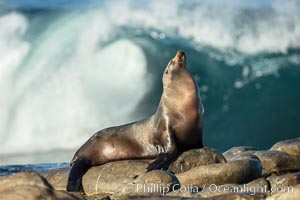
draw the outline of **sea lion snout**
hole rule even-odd
[[[182,50],[178,50],[174,58],[172,59],[176,62],[180,62],[178,63],[182,62],[185,62],[186,58],[185,54]]]

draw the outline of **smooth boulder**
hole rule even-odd
[[[230,184],[217,186],[214,184],[207,187],[202,190],[204,191],[199,192],[198,196],[205,197],[212,197],[225,194],[243,194],[252,195],[261,194],[258,196],[264,196],[266,197],[269,193],[269,185],[265,178],[260,178],[255,180],[254,180],[246,184]]]
[[[300,185],[297,185],[292,188],[291,187],[288,191],[288,189],[285,191],[278,192],[273,195],[266,198],[266,200],[299,200],[300,198]]]
[[[262,174],[263,176],[267,176],[273,173],[280,174],[280,173],[284,173],[290,171],[299,171],[300,169],[300,156],[287,154],[288,153],[277,151],[254,151],[250,150],[248,151],[242,152],[233,156],[226,158],[231,162],[242,159],[248,159],[253,157],[257,157],[261,162],[263,166],[263,170]]]
[[[147,170],[146,168],[150,162],[149,160],[126,160],[120,161],[112,162],[99,166],[92,167],[87,171],[83,177],[82,182],[83,188],[86,195],[107,194],[112,194],[126,189],[126,185],[134,181],[139,177],[145,174]]]
[[[283,188],[283,187],[287,188],[288,187],[292,187],[296,185],[300,184],[300,172],[296,172],[298,173],[291,173],[279,176],[271,176],[266,179],[269,181],[272,191],[272,193],[277,193],[278,191],[276,190]]]
[[[83,199],[83,197],[70,194],[66,192],[58,191],[54,190],[54,189],[47,181],[44,177],[37,173],[33,172],[23,172],[12,175],[0,177],[0,199],[11,200],[29,200],[27,199],[36,200],[44,199],[53,200],[74,200]]]
[[[270,150],[272,150],[284,152],[291,155],[296,155],[300,156],[300,138],[294,138],[296,139],[292,139],[278,142],[271,147]]]
[[[68,167],[66,168],[62,168],[51,170],[45,172],[41,172],[41,175],[45,177],[50,184],[57,190],[61,190],[65,191],[66,189],[67,182],[69,174],[69,172],[70,168]]]
[[[255,151],[254,154],[255,155],[259,158],[262,163],[263,167],[263,175],[266,176],[273,173],[279,173],[289,171],[299,171],[300,169],[300,156],[292,155],[290,155],[284,152],[276,151]]]
[[[112,199],[118,199],[121,197],[142,196],[146,196],[165,195],[169,192],[176,188],[180,187],[179,181],[175,175],[169,172],[160,170],[155,170],[147,173],[138,178],[134,181],[130,183],[128,183],[122,187],[120,191],[116,192],[112,195]]]
[[[242,160],[237,160],[233,162],[226,163],[214,164],[203,166],[196,167],[192,169],[182,173],[176,174],[182,186],[186,186],[191,185],[203,188],[209,185],[213,184],[217,185],[232,184],[237,184],[246,183],[253,180],[258,178],[261,176],[262,168],[261,162],[257,159],[240,159]]]
[[[226,159],[228,161],[232,160],[235,157],[239,154],[243,153],[244,152],[250,151],[252,152],[257,150],[257,148],[250,146],[241,146],[237,147],[233,147],[228,150],[227,151],[223,153],[223,155]]]
[[[12,175],[4,176],[0,176],[0,192],[7,189],[20,186],[34,186],[42,188],[48,188],[53,189],[53,188],[44,177],[37,173],[33,172],[20,172],[22,173],[17,173]]]
[[[221,153],[214,149],[213,148],[205,147],[206,148],[194,149],[190,150],[183,153],[172,163],[170,165],[168,169],[170,171],[174,172],[175,174],[184,172],[189,170],[195,167],[219,163],[225,163],[226,161],[224,157]]]
[[[223,195],[215,196],[213,197],[203,198],[203,200],[263,200],[265,199],[265,195],[261,194],[250,195],[248,194],[225,194]]]

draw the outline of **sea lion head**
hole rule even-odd
[[[176,82],[178,83],[179,82],[184,81],[183,78],[184,80],[187,76],[191,76],[187,69],[187,65],[186,56],[184,52],[180,50],[178,50],[174,58],[171,59],[168,64],[164,72],[163,79],[163,83],[164,87],[167,87],[171,85]]]
[[[169,74],[170,72],[170,74],[179,72],[179,71],[184,69],[186,66],[186,57],[184,52],[180,50],[178,50],[174,58],[171,59],[168,64],[165,71],[165,74]]]

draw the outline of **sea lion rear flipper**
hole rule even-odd
[[[82,178],[83,176],[87,171],[90,167],[90,165],[86,164],[87,163],[83,160],[78,159],[80,160],[75,160],[71,167],[71,168],[68,179],[67,188],[66,188],[68,192],[78,192],[82,191]]]

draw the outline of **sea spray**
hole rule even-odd
[[[59,150],[75,150],[94,132],[107,127],[133,121],[148,116],[154,112],[160,97],[162,69],[171,55],[179,49],[184,49],[187,53],[191,70],[198,83],[206,111],[205,120],[204,140],[206,144],[224,150],[234,145],[251,145],[261,148],[268,148],[271,143],[278,140],[296,136],[299,131],[299,68],[300,62],[299,43],[299,1],[279,1],[246,3],[242,1],[229,1],[225,4],[219,1],[174,1],[108,1],[95,4],[91,2],[71,5],[62,4],[57,1],[45,1],[43,4],[25,1],[17,5],[8,0],[1,4],[0,25],[0,141],[1,155],[36,153]],[[255,137],[248,136],[255,133]],[[138,119],[135,112],[139,113]]]

